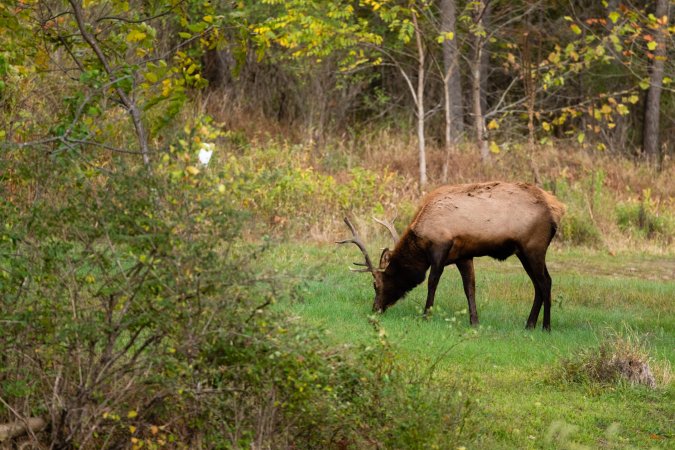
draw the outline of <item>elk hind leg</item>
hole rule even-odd
[[[542,293],[544,297],[543,299],[544,309],[543,329],[544,329],[550,332],[551,330],[550,318],[551,316],[551,293],[552,281],[547,269],[545,262],[543,262],[544,275]]]
[[[546,268],[544,255],[535,255],[519,252],[518,251],[517,255],[531,280],[535,291],[535,295],[532,308],[525,327],[529,329],[535,328],[542,305],[544,306],[544,316],[543,329],[550,331],[550,315],[551,299],[550,295],[551,287],[551,279]]]

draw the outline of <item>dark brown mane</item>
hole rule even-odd
[[[426,272],[430,265],[417,236],[408,228],[402,236],[393,252],[388,266],[383,275],[385,282],[386,289],[384,293],[384,298],[386,302],[385,307],[393,304],[398,300],[405,296],[408,292],[425,280]]]

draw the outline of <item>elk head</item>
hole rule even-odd
[[[385,272],[389,264],[391,252],[388,248],[384,248],[381,253],[379,263],[377,267],[374,266],[364,244],[358,235],[355,228],[348,218],[344,217],[344,222],[349,228],[353,236],[352,239],[346,239],[335,243],[342,244],[353,243],[360,249],[365,259],[363,263],[355,263],[353,264],[362,268],[348,268],[354,272],[370,272],[374,279],[373,285],[375,292],[375,299],[373,305],[373,311],[378,312],[382,312],[386,309],[387,305],[384,299],[385,283]],[[393,225],[384,221],[372,218],[377,222],[383,225],[390,231],[395,243],[398,239],[398,235]]]

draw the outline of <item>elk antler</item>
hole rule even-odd
[[[393,224],[383,219],[384,220],[377,219],[377,218],[373,216],[372,218],[378,223],[386,227],[389,231],[390,232],[395,244],[399,241],[399,237],[397,232]]]
[[[350,270],[356,272],[369,272],[374,273],[375,271],[370,258],[368,254],[365,246],[356,232],[355,228],[349,220],[345,216],[344,221],[351,231],[354,238],[340,241],[336,241],[337,244],[341,244],[352,243],[358,246],[365,258],[365,263],[353,263],[356,265],[365,267],[362,269],[355,269],[350,267]]]

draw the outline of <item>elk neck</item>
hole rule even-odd
[[[408,228],[397,244],[391,255],[389,264],[383,274],[385,297],[387,305],[391,305],[399,299],[403,297],[411,290],[425,280],[426,272],[430,265],[428,261],[427,253],[424,248],[423,241],[413,231]]]

